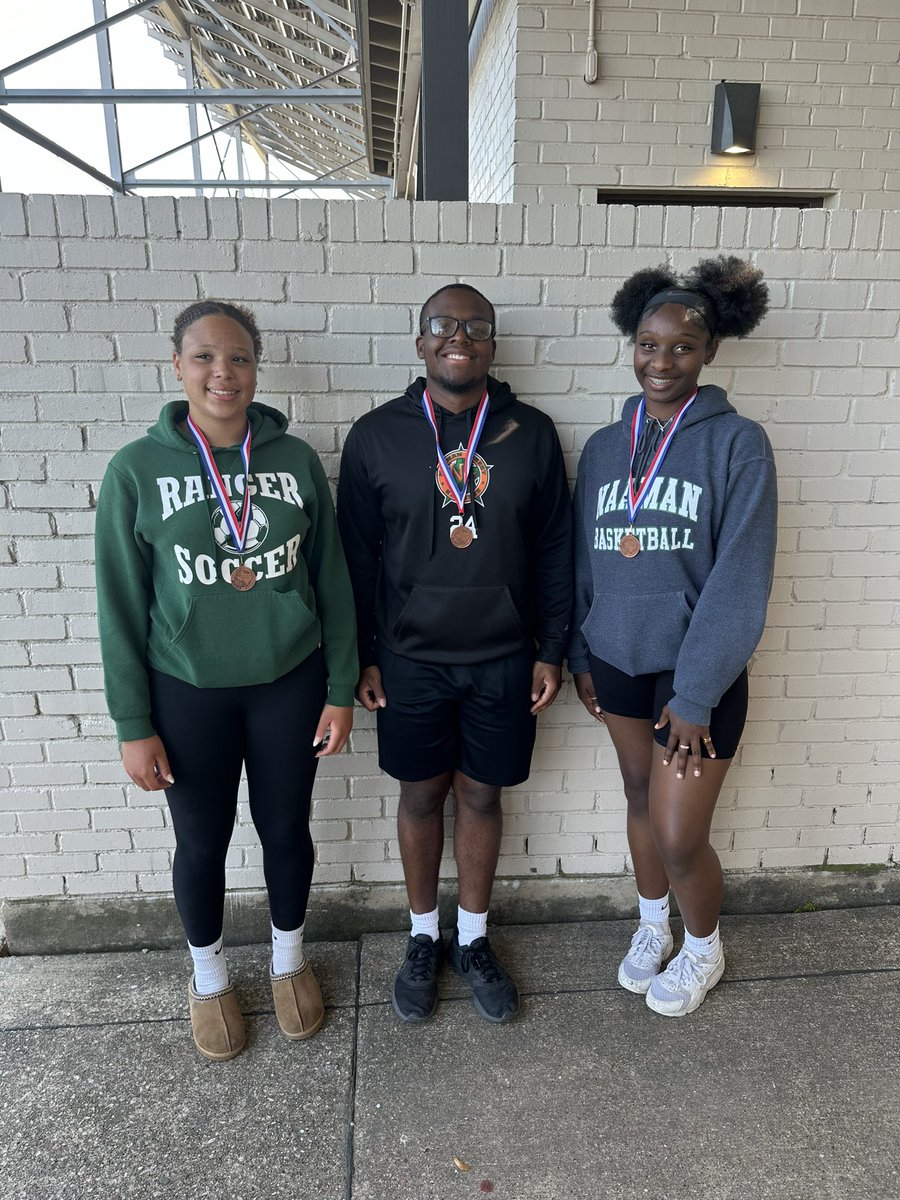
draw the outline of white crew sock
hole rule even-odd
[[[418,934],[428,934],[436,943],[440,938],[439,923],[439,911],[437,906],[432,912],[417,914],[410,909],[411,929],[411,936],[415,938]]]
[[[457,917],[458,938],[460,946],[466,946],[478,939],[486,936],[487,928],[487,911],[483,913],[472,913],[458,906]]]
[[[280,930],[272,924],[271,928],[272,934],[272,959],[271,972],[273,976],[281,976],[300,969],[306,960],[303,949],[303,925],[294,930],[288,931]]]
[[[194,990],[199,995],[210,995],[225,990],[229,985],[229,978],[226,960],[223,948],[223,939],[221,936],[216,942],[208,946],[198,947],[188,944],[194,967]]]
[[[718,923],[713,933],[705,937],[699,938],[694,936],[685,927],[684,942],[684,948],[698,957],[705,959],[715,959],[720,951],[720,933]]]
[[[670,913],[669,899],[668,892],[659,899],[649,899],[639,895],[640,922],[648,922],[658,925],[668,926]]]

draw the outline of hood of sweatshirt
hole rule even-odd
[[[187,418],[189,407],[186,400],[177,400],[168,403],[163,407],[158,421],[147,430],[149,437],[171,449],[175,449],[196,456],[197,450],[193,441],[182,434],[179,427]],[[284,436],[288,429],[288,418],[281,412],[265,404],[254,402],[248,406],[247,415],[252,431],[252,444],[254,448]]]
[[[517,399],[508,384],[488,375],[486,383],[492,413],[501,410],[512,404]],[[410,384],[405,393],[411,405],[422,413],[421,399],[427,385],[426,378],[418,377]],[[473,416],[477,409],[476,405],[468,410]],[[440,406],[435,404],[436,411]]]
[[[730,403],[724,390],[716,385],[703,385],[698,388],[695,400],[682,419],[680,430],[725,414],[732,414],[737,412]],[[641,399],[641,394],[628,398],[623,409],[622,418],[626,439],[630,439],[633,416]]]

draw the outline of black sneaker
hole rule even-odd
[[[484,1019],[493,1023],[506,1023],[514,1018],[519,1008],[519,998],[516,985],[494,954],[486,937],[479,938],[467,946],[460,946],[456,928],[447,952],[449,962],[455,973],[467,982],[472,989],[475,1008]]]
[[[437,1002],[437,983],[439,970],[444,954],[444,945],[440,938],[436,941],[427,934],[419,934],[414,937],[410,936],[407,943],[406,959],[396,978],[392,995],[392,1005],[397,1015],[404,1021],[415,1022],[427,1020],[434,1013]]]

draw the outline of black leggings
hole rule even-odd
[[[246,764],[251,816],[260,838],[272,922],[278,929],[293,930],[304,922],[313,869],[314,853],[309,827],[311,796],[317,765],[312,743],[326,696],[325,669],[319,649],[297,667],[272,683],[232,688],[199,688],[157,671],[149,671],[153,725],[164,743],[176,783],[165,791],[177,841],[172,876],[176,903],[189,943],[203,947],[216,941],[222,933],[225,895],[225,859],[234,826],[242,764]]]

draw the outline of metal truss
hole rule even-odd
[[[351,190],[364,196],[378,196],[393,188],[393,180],[371,170],[359,67],[354,0],[131,0],[130,8],[110,17],[104,0],[92,0],[94,24],[0,70],[0,122],[120,193],[146,189],[194,188],[200,195],[208,189],[262,190],[284,194],[306,189]],[[100,169],[5,111],[8,104],[103,104],[109,172]],[[108,30],[118,22],[140,15],[184,79],[185,89],[141,89],[115,86]],[[190,137],[150,159],[125,166],[118,122],[119,104],[179,104],[187,106]],[[18,88],[5,86],[10,75],[86,38],[96,39],[101,88]],[[238,178],[203,177],[199,144],[222,136],[237,140]],[[162,177],[160,162],[186,147],[192,150],[193,175],[187,178]],[[246,177],[243,144],[250,144],[263,163],[264,177]],[[270,158],[308,178],[272,179],[269,175]],[[210,129],[200,133],[198,116],[203,109]]]

